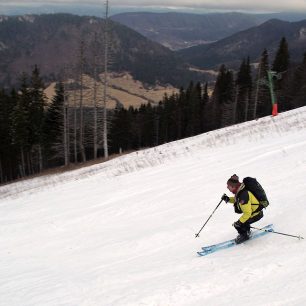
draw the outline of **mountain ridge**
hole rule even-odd
[[[302,56],[306,49],[306,20],[295,22],[289,22],[276,19],[271,19],[260,25],[237,33],[209,45],[201,45],[182,50],[178,52],[183,58],[183,59],[191,64],[201,68],[217,68],[221,63],[226,65],[231,68],[237,68],[243,58],[250,56],[251,62],[256,62],[265,48],[269,51],[269,55],[273,56],[276,52],[282,37],[285,37],[288,43],[292,62],[301,62]]]
[[[173,12],[163,13],[137,12],[124,13],[113,15],[112,19],[125,25],[137,31],[152,40],[160,43],[173,50],[177,50],[182,49],[203,43],[209,43],[223,39],[236,33],[261,24],[270,19],[280,19],[286,21],[298,21],[306,18],[306,13],[294,14],[286,13],[256,14],[235,12],[198,14]]]
[[[98,38],[96,43],[97,53],[103,56],[104,49],[103,44],[103,34],[104,20],[97,17],[84,17],[68,14],[47,14],[45,15],[8,16],[0,16],[0,83],[9,84],[16,82],[18,75],[22,72],[30,73],[35,63],[39,66],[42,75],[53,81],[63,74],[64,67],[72,67],[76,64],[81,42],[84,41],[87,63],[85,69],[89,70],[93,63],[93,54],[94,36],[96,32]],[[116,72],[130,72],[134,78],[143,82],[154,84],[158,82],[163,84],[168,83],[181,86],[190,76],[195,74],[188,71],[184,65],[173,52],[163,46],[149,40],[140,34],[125,26],[109,20],[111,40],[110,51],[113,60],[109,68]],[[100,71],[104,70],[102,61],[99,65]]]
[[[137,31],[146,37],[163,45],[173,50],[182,49],[194,45],[198,45],[204,42],[209,43],[216,41],[231,35],[236,32],[259,24],[267,18],[255,15],[238,13],[237,12],[227,13],[196,14],[186,13],[152,13],[146,12],[136,13],[124,13],[111,16],[112,20],[119,22]]]

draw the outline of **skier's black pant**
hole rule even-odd
[[[250,232],[250,224],[254,223],[260,220],[263,216],[263,212],[261,210],[260,213],[253,217],[252,217],[244,223],[238,228],[236,228],[236,229],[240,235],[246,235],[249,230]]]

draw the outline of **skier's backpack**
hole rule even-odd
[[[257,178],[247,177],[243,179],[243,182],[245,186],[245,188],[253,194],[259,202],[260,205],[259,206],[258,210],[262,210],[263,208],[267,208],[267,207],[269,204],[266,194],[263,188],[260,184],[256,179]]]

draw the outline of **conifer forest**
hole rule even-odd
[[[164,97],[157,105],[147,104],[137,108],[131,107],[127,109],[119,105],[113,110],[107,110],[107,130],[109,150],[110,155],[151,147],[265,116],[272,114],[271,89],[268,85],[268,71],[274,72],[273,85],[279,113],[306,105],[306,53],[299,63],[291,63],[288,45],[285,38],[282,38],[274,59],[269,58],[267,50],[263,50],[258,65],[251,65],[249,57],[242,60],[238,71],[229,70],[224,64],[220,66],[217,78],[213,85],[206,82],[190,82],[188,86],[180,88],[179,92]],[[100,123],[105,119],[102,108],[76,105],[68,105],[64,82],[57,82],[55,94],[51,102],[47,104],[44,92],[45,86],[40,75],[39,67],[35,67],[31,75],[21,74],[19,88],[0,89],[0,183],[4,183],[24,177],[36,174],[51,168],[81,163],[104,156],[103,143],[103,129],[106,125]]]

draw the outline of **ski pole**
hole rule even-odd
[[[221,200],[218,204],[214,210],[205,223],[197,234],[195,234],[195,238],[199,237],[199,235],[202,230],[210,219],[221,203],[222,203],[223,199],[221,199]]]
[[[269,232],[277,234],[291,237],[298,238],[300,240],[305,238],[301,236],[299,236],[294,235],[278,232],[277,232],[273,230],[272,231],[270,230],[262,229],[250,226],[250,228],[252,228],[257,230],[266,231],[264,232]]]

